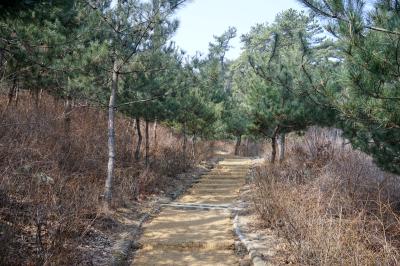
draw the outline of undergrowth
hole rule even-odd
[[[0,99],[1,112],[0,137],[0,243],[0,264],[18,265],[23,264],[73,264],[78,261],[79,253],[76,248],[95,219],[98,218],[107,165],[107,113],[103,110],[76,104],[66,120],[64,102],[56,100],[49,96],[43,95],[38,105],[31,101],[29,95],[20,95],[18,106],[7,106],[5,98]],[[150,125],[150,166],[146,169],[142,157],[138,162],[134,157],[137,138],[132,119],[119,115],[116,120],[116,166],[112,207],[116,208],[155,193],[160,193],[178,173],[184,172],[193,165],[211,154],[212,144],[197,141],[195,156],[182,156],[182,136],[163,126],[157,126],[157,142],[154,141],[154,125]],[[144,127],[142,122],[142,132],[144,138]],[[142,154],[145,149],[143,139]]]
[[[292,138],[288,149],[286,161],[277,165],[266,164],[255,169],[255,180],[257,187],[254,201],[259,214],[267,226],[274,228],[288,242],[288,247],[294,256],[294,263],[305,265],[399,265],[400,230],[399,201],[400,194],[399,177],[379,170],[368,156],[348,146],[344,147],[341,140],[334,137],[331,131],[327,130],[312,128],[301,138]]]

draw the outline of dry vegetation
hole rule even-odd
[[[383,172],[376,167],[368,156],[347,146],[343,148],[340,140],[332,137],[331,131],[314,128],[308,131],[303,138],[292,138],[288,150],[288,154],[286,162],[280,165],[264,165],[255,170],[255,178],[257,186],[257,195],[254,199],[259,213],[266,225],[275,229],[280,235],[286,239],[290,250],[294,254],[293,262],[302,265],[398,265],[400,257],[399,251],[400,245],[400,221],[398,200],[400,196],[399,177]]]
[[[77,106],[72,110],[69,123],[65,118],[64,103],[43,95],[37,107],[30,99],[29,95],[21,95],[17,107],[13,105],[6,108],[8,101],[4,98],[0,99],[1,106],[0,145],[0,243],[0,264],[70,264],[80,256],[76,248],[95,219],[99,218],[99,205],[103,191],[107,163],[107,119],[105,110]],[[133,124],[134,120],[119,116],[116,122],[117,167],[115,181],[113,207],[123,206],[127,202],[145,198],[148,194],[156,194],[163,190],[177,174],[183,172],[195,163],[209,155],[212,145],[198,142],[196,149],[197,153],[196,157],[191,156],[184,160],[182,154],[182,137],[165,127],[157,126],[157,145],[154,141],[153,125],[151,126],[150,167],[146,170],[143,160],[135,161],[134,154],[137,139]]]

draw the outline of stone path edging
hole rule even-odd
[[[161,207],[165,204],[168,204],[175,199],[168,197],[157,200],[154,205],[155,206],[150,212],[145,214],[140,218],[138,222],[137,227],[130,231],[125,233],[122,238],[115,243],[112,248],[112,255],[111,264],[116,266],[121,265],[126,265],[133,248],[136,243],[136,237],[143,226],[146,222],[150,220],[152,216],[161,211]],[[205,173],[209,171],[215,167],[219,160],[217,157],[205,163],[210,166],[208,170],[201,171],[197,173],[194,177],[192,172],[186,175],[191,176],[192,184]],[[174,197],[178,196],[185,192],[186,188],[182,189],[174,193]]]
[[[263,266],[267,265],[265,261],[263,260],[263,256],[259,253],[255,249],[252,244],[241,231],[240,229],[239,220],[239,216],[240,215],[236,214],[233,222],[234,228],[234,230],[236,234],[242,243],[246,248],[248,252],[254,266]]]

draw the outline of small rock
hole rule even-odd
[[[41,182],[47,184],[53,184],[55,183],[53,178],[49,176],[42,172],[39,173],[35,175],[35,176],[39,182]]]

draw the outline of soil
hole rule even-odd
[[[132,265],[238,265],[242,262],[235,251],[236,238],[232,226],[232,205],[239,194],[240,188],[244,185],[248,171],[252,163],[251,159],[226,156],[224,160],[220,162],[211,172],[202,176],[200,180],[186,193],[176,201],[164,205],[159,216],[149,223],[144,225],[144,232],[139,241],[140,247],[133,258]]]
[[[84,256],[78,260],[80,265],[111,265],[120,264],[124,265],[128,264],[129,257],[141,233],[141,226],[146,220],[150,220],[158,215],[161,204],[172,200],[180,195],[185,191],[203,174],[209,171],[220,159],[216,157],[195,167],[186,173],[178,175],[161,194],[150,196],[144,200],[134,202],[122,208],[118,208],[110,213],[95,218],[92,225],[82,238],[81,244],[78,248]]]
[[[117,210],[113,214],[106,217],[97,217],[92,228],[88,231],[80,248],[87,257],[81,264],[90,265],[195,265],[252,265],[251,259],[248,255],[251,250],[262,260],[262,265],[279,265],[290,264],[290,256],[286,250],[285,241],[277,236],[274,231],[265,227],[255,210],[252,197],[254,190],[248,170],[258,161],[247,158],[241,158],[223,154],[188,173],[180,175],[170,186],[163,196],[156,195],[148,199]],[[246,243],[240,241],[236,235],[233,225],[234,219],[244,238]]]

